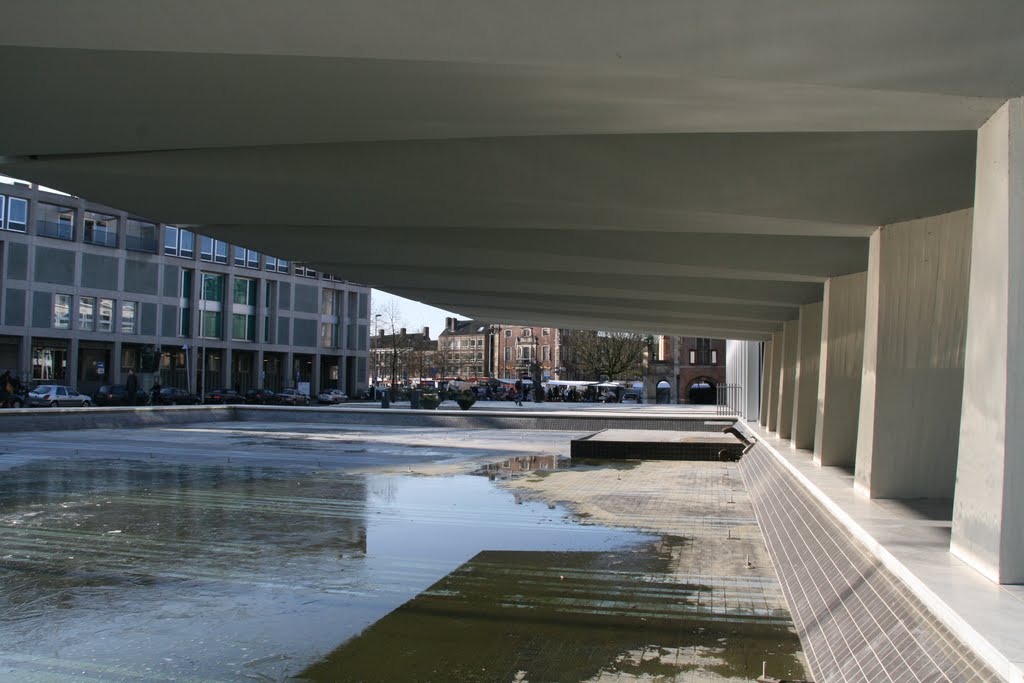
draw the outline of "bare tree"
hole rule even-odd
[[[380,316],[379,329],[383,329],[385,337],[382,341],[379,337],[373,341],[379,345],[379,351],[386,366],[390,368],[391,387],[394,388],[399,376],[399,367],[404,365],[404,356],[409,346],[404,321],[401,316],[397,302],[393,299],[387,303],[375,307],[374,316]]]
[[[453,340],[449,337],[439,336],[437,343],[437,348],[433,355],[432,361],[432,365],[439,379],[447,377],[452,374],[457,364],[456,353],[454,349]]]
[[[563,343],[568,349],[568,356],[582,375],[597,380],[606,377],[610,379],[628,379],[642,376],[644,356],[648,346],[648,336],[636,333],[602,332],[572,330],[567,333]]]

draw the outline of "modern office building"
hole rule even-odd
[[[146,386],[157,378],[162,384],[198,391],[222,387],[239,388],[341,388],[352,394],[366,387],[368,360],[368,317],[371,288],[201,235],[183,227],[161,224],[115,209],[25,183],[0,184],[0,369],[9,369],[26,382],[60,381],[89,393],[104,383],[120,383],[131,368],[141,375]]]

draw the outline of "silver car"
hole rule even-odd
[[[337,404],[346,402],[348,399],[347,395],[340,389],[330,389],[319,394],[318,399],[319,402],[325,404]]]
[[[25,404],[29,406],[48,406],[52,407],[69,406],[80,406],[85,407],[93,405],[91,396],[79,393],[76,389],[63,385],[40,385],[33,389],[27,394]]]

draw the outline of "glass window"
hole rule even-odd
[[[70,329],[71,317],[71,296],[66,294],[55,294],[53,306],[53,329]]]
[[[512,336],[512,331],[508,329],[506,330],[505,331],[505,337],[507,338],[511,338]]]
[[[194,271],[191,269],[182,269],[180,277],[180,298],[186,301],[190,300],[192,295],[193,279],[193,275]]]
[[[37,234],[48,237],[65,240],[73,240],[74,210],[70,208],[40,203],[38,207],[36,222],[36,228]]]
[[[504,349],[504,358],[505,362],[510,362],[512,359],[512,348],[507,346]]]
[[[204,301],[223,302],[224,286],[224,276],[207,273],[203,273],[201,297]]]
[[[216,263],[227,264],[228,248],[227,243],[215,239],[214,244],[214,260]]]
[[[99,301],[99,308],[98,329],[102,332],[112,332],[113,328],[113,322],[114,300],[110,299],[102,298]]]
[[[335,310],[335,291],[323,288],[322,293],[321,315],[333,316],[336,315]]]
[[[129,219],[126,223],[125,244],[125,249],[150,253],[157,253],[158,228],[156,224],[136,219]]]
[[[194,233],[188,230],[183,229],[179,229],[179,256],[186,258],[194,258]]]
[[[259,268],[259,262],[260,256],[259,252],[251,250],[246,250],[246,266],[249,268],[255,269]]]
[[[545,345],[542,349],[542,361],[551,361],[550,352],[550,347]]]
[[[178,336],[183,337],[189,337],[191,334],[191,310],[189,306],[186,305],[179,308],[178,332]]]
[[[239,278],[234,279],[233,292],[233,303],[241,305],[252,306],[256,306],[256,280],[249,278]]]
[[[209,339],[221,339],[222,333],[221,327],[222,321],[222,315],[220,311],[202,311],[200,336]]]
[[[237,266],[244,267],[246,264],[245,252],[246,252],[245,248],[237,246],[234,246],[232,250],[233,254],[234,265]]]
[[[289,261],[284,259],[278,258],[277,261],[277,271],[280,273],[289,273]]]
[[[331,348],[337,346],[337,325],[332,323],[321,323],[321,331],[320,346],[326,348]]]
[[[7,225],[7,229],[13,231],[26,233],[28,210],[28,201],[24,199],[16,197],[8,197]],[[0,219],[0,228],[4,222]]]
[[[121,334],[136,334],[137,328],[137,302],[124,301],[121,305]]]
[[[164,233],[164,255],[178,256],[178,228],[171,226],[166,226]]]
[[[232,314],[232,339],[246,341],[255,341],[255,316],[250,314]]]
[[[0,195],[0,229],[3,229],[5,227],[4,218],[4,213],[6,197],[5,195]]]
[[[369,300],[369,294],[365,292],[359,294],[359,318],[368,318]]]
[[[549,328],[542,328],[542,336],[549,336],[550,332]]]
[[[529,329],[524,328],[522,331],[521,336],[523,337],[527,337],[531,336],[531,330]]]
[[[84,221],[83,240],[88,243],[111,247],[117,247],[117,217],[115,216],[86,211],[84,215]]]
[[[277,260],[275,257],[267,256],[265,263],[265,270],[270,271],[276,271],[277,264]]]
[[[93,297],[79,297],[79,311],[78,328],[81,330],[94,330],[95,326],[95,307],[96,299]]]
[[[214,242],[212,238],[205,236],[200,236],[200,256],[201,260],[213,262]]]

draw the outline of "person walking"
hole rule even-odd
[[[160,401],[160,394],[162,387],[157,379],[152,386],[150,391],[151,399],[151,405],[159,405]]]
[[[516,405],[521,406],[524,404],[522,402],[523,398],[524,386],[521,378],[516,381],[515,385],[516,395]]]
[[[130,369],[126,381],[126,399],[129,405],[134,405],[137,403],[138,381],[133,369]]]

